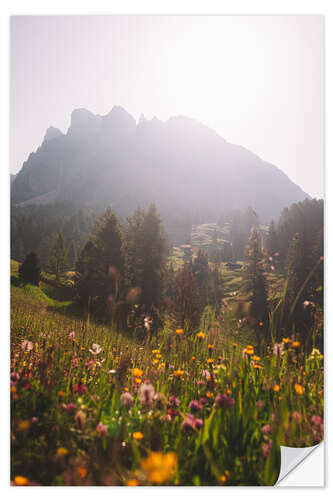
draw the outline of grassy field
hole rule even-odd
[[[39,288],[20,284],[17,275],[17,263],[12,263],[11,319],[11,478],[14,485],[269,485],[275,484],[280,468],[280,445],[295,446],[309,446],[323,439],[323,356],[316,351],[306,355],[298,339],[286,338],[281,345],[270,346],[263,352],[256,352],[252,346],[252,332],[235,313],[239,283],[239,272],[226,271],[225,281],[230,295],[222,314],[217,318],[208,307],[203,314],[200,332],[194,332],[188,337],[166,325],[156,337],[147,336],[144,340],[136,339],[129,333],[116,333],[109,327],[88,322],[80,314],[72,300],[61,301],[52,277],[46,276]]]

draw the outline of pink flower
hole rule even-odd
[[[132,395],[128,392],[125,392],[121,394],[120,399],[121,403],[125,408],[129,408],[133,406],[133,399]]]
[[[11,386],[16,384],[20,378],[20,377],[19,373],[15,372],[12,372],[10,375],[10,384]]]
[[[33,343],[31,341],[25,340],[24,340],[21,345],[22,350],[26,352],[28,352],[32,350],[33,348]]]
[[[272,428],[270,424],[268,424],[264,425],[261,429],[261,432],[264,434],[270,434],[272,432]]]
[[[100,422],[99,423],[96,427],[96,431],[98,436],[101,437],[103,437],[107,435],[107,429],[108,429],[106,425],[105,425]]]
[[[300,412],[294,411],[293,414],[293,418],[296,423],[299,423],[301,421],[301,417],[299,413]]]
[[[323,425],[323,421],[324,422],[322,417],[318,415],[314,415],[311,419],[312,424],[319,427]]]
[[[64,404],[63,406],[64,410],[68,412],[69,413],[75,412],[74,411],[76,407],[77,406],[73,403],[67,403],[69,404]]]
[[[152,385],[152,384],[145,382],[140,387],[138,393],[139,400],[141,405],[149,407],[151,407],[153,402],[154,393],[154,389]]]
[[[197,419],[191,414],[187,414],[184,419],[182,426],[184,430],[199,430],[203,425],[203,420],[201,419]]]
[[[69,338],[73,339],[71,340],[75,339],[75,332],[73,331],[69,333]]]
[[[189,404],[189,408],[192,413],[195,413],[201,411],[203,407],[197,400],[192,400]]]
[[[264,458],[267,458],[269,456],[271,448],[272,448],[272,444],[273,444],[271,440],[269,442],[265,443],[262,444],[262,454]]]
[[[82,395],[83,394],[87,391],[87,387],[80,381],[79,383],[74,385],[74,392],[77,392]]]
[[[273,354],[277,357],[281,357],[283,353],[283,344],[281,344],[275,343],[273,347]]]
[[[180,402],[178,398],[174,396],[170,396],[169,399],[169,405],[174,408],[179,406],[180,404]]]
[[[215,404],[217,408],[230,409],[232,409],[234,406],[235,402],[234,398],[232,398],[224,394],[222,395],[218,395],[215,399]]]

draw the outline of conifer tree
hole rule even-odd
[[[39,260],[37,254],[34,252],[30,252],[26,257],[23,263],[19,268],[19,276],[22,280],[32,284],[38,287],[41,277],[41,272]]]
[[[261,344],[263,341],[268,340],[268,297],[266,277],[265,276],[263,262],[263,254],[261,249],[261,245],[259,233],[253,228],[250,233],[245,259],[245,264],[243,274],[243,290],[249,294],[250,308],[250,315],[253,322],[258,344]]]
[[[177,273],[173,292],[174,300],[174,310],[176,321],[178,326],[184,329],[185,334],[194,334],[199,326],[200,322],[201,310],[200,295],[198,283],[192,272],[190,264],[185,264],[183,268]]]
[[[55,237],[52,249],[52,254],[49,267],[51,271],[55,274],[57,280],[61,276],[66,269],[66,247],[64,237],[60,231]]]

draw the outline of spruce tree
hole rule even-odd
[[[263,259],[263,254],[261,249],[260,234],[253,228],[250,233],[245,258],[245,262],[243,274],[243,288],[245,292],[249,294],[250,308],[250,313],[257,339],[258,344],[261,344],[263,341],[268,340],[268,299],[267,284],[264,270]]]
[[[185,264],[183,268],[177,273],[173,292],[174,302],[174,310],[177,326],[184,329],[185,334],[195,334],[200,324],[201,310],[200,294],[199,290],[198,283],[192,272],[190,264]]]
[[[32,284],[38,287],[41,277],[41,270],[38,255],[34,252],[30,252],[26,257],[23,263],[19,268],[19,276],[22,280]]]

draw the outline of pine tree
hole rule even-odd
[[[60,231],[55,237],[52,249],[52,254],[49,266],[50,270],[54,273],[57,280],[61,276],[66,269],[66,247],[64,238],[62,233]]]
[[[186,334],[194,334],[199,326],[200,322],[201,310],[200,295],[198,283],[192,272],[190,264],[185,264],[182,270],[177,273],[173,292],[174,302],[174,311],[177,323],[177,326],[183,328]]]
[[[261,245],[259,233],[254,229],[252,229],[249,237],[246,255],[245,256],[245,264],[243,274],[243,290],[249,294],[250,308],[250,315],[253,322],[258,344],[261,344],[264,340],[268,340],[268,296],[266,279],[263,264],[263,254],[261,249]]]
[[[89,306],[93,312],[105,318],[112,318],[119,326],[124,324],[124,265],[125,261],[122,232],[116,216],[109,208],[96,224],[95,229],[91,237],[84,247],[76,264],[76,287],[79,300],[87,307]]]
[[[41,272],[39,260],[37,254],[34,252],[30,252],[26,257],[23,263],[19,268],[19,276],[22,280],[32,284],[38,287],[41,277]]]

